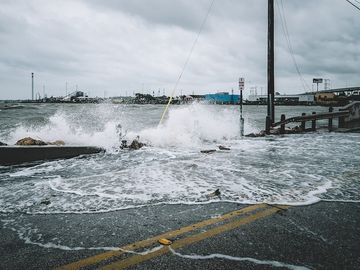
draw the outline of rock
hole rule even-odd
[[[127,141],[128,140],[122,140],[121,143],[120,149],[121,147],[121,149],[128,148]]]
[[[208,150],[202,150],[199,152],[209,154],[216,152],[216,150],[212,149]]]
[[[46,144],[51,145],[65,145],[65,142],[61,140],[57,140],[53,142],[46,142]]]
[[[40,140],[36,140],[30,137],[26,137],[26,138],[21,139],[16,142],[16,145],[47,145],[46,143]]]
[[[0,146],[6,146],[7,144],[0,141]]]
[[[219,150],[230,150],[230,148],[226,147],[220,145],[219,148]]]
[[[137,150],[143,147],[144,145],[145,147],[145,144],[138,141],[138,139],[134,139],[128,148],[130,149]]]

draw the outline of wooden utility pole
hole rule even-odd
[[[274,70],[274,0],[268,0],[268,52],[267,57],[268,55],[267,62],[267,79],[268,85],[267,83],[268,92],[267,115],[267,119],[266,130],[268,131],[270,127],[274,122],[275,118],[274,103]]]

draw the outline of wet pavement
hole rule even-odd
[[[307,206],[294,206],[287,208],[282,206],[260,205],[253,206],[230,203],[215,203],[199,205],[159,205],[105,213],[87,214],[54,214],[48,215],[0,214],[1,225],[0,232],[0,269],[53,269],[65,265],[64,269],[93,269],[119,269],[126,266],[130,269],[348,269],[360,269],[359,251],[360,247],[360,203],[321,202]],[[161,247],[156,240],[150,238],[170,231],[174,232],[170,238],[174,242],[170,247]],[[126,251],[132,249],[140,254],[110,250],[125,246]],[[136,247],[132,247],[131,243],[136,243]],[[229,212],[233,214],[221,216]]]

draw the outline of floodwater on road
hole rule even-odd
[[[28,136],[46,141],[64,140],[67,145],[94,145],[107,149],[105,153],[64,160],[56,160],[24,166],[0,166],[0,210],[3,227],[13,229],[26,243],[35,243],[45,247],[68,248],[69,243],[59,240],[50,241],[42,239],[43,232],[29,220],[35,215],[96,213],[163,204],[201,204],[221,202],[234,202],[242,204],[255,204],[264,203],[298,205],[306,205],[321,201],[359,202],[360,174],[360,134],[331,133],[325,132],[255,138],[241,138],[239,134],[239,108],[235,106],[222,106],[197,104],[177,106],[172,106],[164,123],[158,126],[164,106],[154,105],[77,104],[24,104],[12,109],[0,110],[0,141],[11,144],[24,137]],[[266,112],[266,106],[244,106],[245,133],[256,132],[263,129]],[[277,115],[284,113],[289,117],[307,113],[324,111],[328,108],[314,107],[284,107],[277,107]],[[139,150],[120,149],[121,139],[130,141],[137,137],[147,145]],[[200,150],[217,149],[221,145],[231,149],[205,154]],[[220,190],[221,196],[208,197],[216,188]],[[95,243],[91,248],[98,248]]]

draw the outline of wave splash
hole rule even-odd
[[[237,110],[226,108],[220,110],[212,106],[197,104],[191,105],[176,107],[172,107],[164,124],[158,125],[156,116],[161,114],[162,107],[157,107],[153,118],[145,122],[134,120],[128,107],[117,107],[109,105],[103,105],[98,107],[94,110],[76,110],[72,111],[63,109],[59,110],[53,115],[48,118],[45,124],[28,123],[22,124],[14,129],[10,134],[8,140],[9,144],[13,144],[18,140],[28,136],[45,141],[50,141],[63,140],[66,144],[75,145],[90,145],[99,146],[109,150],[119,148],[122,139],[130,141],[139,136],[141,140],[152,146],[161,147],[175,147],[184,148],[200,146],[210,142],[220,142],[239,138],[239,116]],[[142,118],[141,108],[137,108],[137,118]],[[250,125],[246,125],[246,131],[250,131],[254,130]]]
[[[172,108],[169,113],[168,117],[164,123],[155,127],[142,129],[138,134],[141,138],[150,144],[155,146],[162,147],[174,146],[177,147],[195,147],[214,142],[220,142],[239,139],[240,124],[239,121],[239,113],[237,110],[225,108],[221,110],[212,106],[207,106],[196,103],[191,105],[178,108]],[[133,133],[129,133],[130,137],[136,135]],[[246,129],[251,130],[251,126],[247,126]]]

